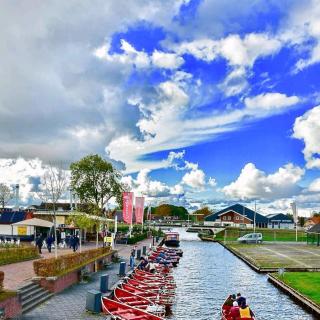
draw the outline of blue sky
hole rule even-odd
[[[3,141],[0,150],[0,169],[5,183],[14,184],[18,179],[24,190],[24,201],[28,201],[34,179],[48,161],[73,161],[88,153],[99,153],[117,165],[124,173],[124,181],[138,195],[144,194],[150,203],[170,202],[194,208],[210,203],[224,204],[239,201],[248,202],[259,199],[262,211],[289,211],[291,201],[298,202],[304,214],[320,209],[317,197],[320,193],[319,163],[320,145],[320,92],[318,88],[320,69],[320,6],[317,0],[254,1],[183,0],[177,1],[156,1],[139,0],[130,2],[110,1],[107,5],[95,0],[92,6],[79,7],[72,1],[65,6],[59,5],[37,8],[6,30],[1,31],[6,47],[0,51],[3,69],[13,70],[10,76],[11,86],[1,86],[0,111]],[[25,6],[21,1],[17,7],[2,3],[3,18],[12,21]],[[32,129],[20,128],[21,121],[32,125]],[[27,35],[24,28],[35,20]],[[126,14],[121,10],[124,5],[127,9]]]

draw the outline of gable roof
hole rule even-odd
[[[240,204],[235,204],[233,205],[228,207],[210,215],[205,218],[205,221],[214,221],[219,218],[220,215],[228,211],[233,211],[241,215],[243,215],[250,219],[250,220],[254,221],[254,217],[255,213],[254,211]],[[268,219],[264,216],[256,212],[256,223],[267,223]]]
[[[273,214],[270,214],[265,217],[270,221],[268,222],[277,221],[290,223],[294,223],[293,218],[282,213],[277,213]]]
[[[320,233],[320,223],[319,223],[315,225],[310,228],[307,232],[310,233]]]
[[[0,224],[11,224],[25,220],[30,216],[30,213],[25,211],[3,211],[0,215]]]

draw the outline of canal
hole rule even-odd
[[[184,253],[179,265],[174,271],[174,274],[177,286],[176,293],[176,303],[173,309],[173,314],[169,319],[176,320],[187,320],[191,319],[204,320],[211,320],[220,319],[220,306],[229,294],[240,292],[247,298],[248,303],[255,312],[258,320],[302,320],[317,319],[308,313],[286,295],[280,291],[267,281],[267,276],[256,273],[243,262],[219,244],[210,242],[201,242],[197,237],[197,233],[186,233],[184,229],[178,228],[181,240],[181,247]]]

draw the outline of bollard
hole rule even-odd
[[[103,293],[107,293],[109,289],[109,274],[105,274],[100,277],[100,291]]]
[[[120,262],[119,272],[119,276],[125,276],[126,272],[126,262]]]
[[[88,292],[87,290],[86,303],[86,309],[89,311],[96,313],[100,313],[101,311],[101,292],[100,292],[96,290],[89,290]]]
[[[156,238],[156,242],[158,243],[159,239],[158,235]]]
[[[147,253],[147,246],[143,246],[143,248],[142,250],[144,257]]]
[[[139,260],[141,257],[141,249],[138,249],[137,252],[137,259]]]

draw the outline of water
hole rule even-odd
[[[225,299],[229,294],[240,292],[247,298],[248,303],[255,312],[258,320],[302,320],[317,319],[308,313],[287,296],[267,281],[267,276],[256,273],[243,262],[217,243],[199,241],[196,234],[192,233],[187,233],[183,230],[179,229],[181,240],[181,247],[184,253],[179,265],[174,271],[174,274],[177,286],[176,293],[176,303],[173,309],[173,314],[169,319],[176,320],[180,319],[187,320],[191,319],[204,320],[220,320],[220,308]]]

